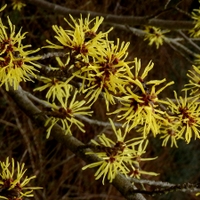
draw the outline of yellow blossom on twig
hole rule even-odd
[[[161,44],[162,45],[163,45],[163,41],[167,40],[165,39],[167,38],[163,35],[168,32],[170,31],[166,30],[163,31],[159,28],[150,26],[146,26],[145,29],[145,33],[146,31],[145,39],[143,40],[149,40],[149,45],[151,45],[155,43],[157,50]]]
[[[147,141],[143,149],[142,146],[143,141],[142,138],[133,138],[129,140],[126,141],[125,137],[126,137],[127,132],[122,133],[121,129],[116,130],[115,126],[112,120],[110,120],[116,139],[115,141],[114,141],[109,138],[104,134],[99,135],[98,138],[99,141],[96,141],[92,140],[93,145],[91,145],[91,148],[95,151],[93,152],[87,152],[87,154],[96,154],[101,160],[94,163],[89,164],[82,168],[84,170],[88,168],[91,168],[98,167],[98,168],[94,176],[98,179],[102,177],[103,177],[102,182],[104,184],[106,177],[111,182],[112,182],[118,172],[122,173],[126,176],[130,175],[131,170],[130,169],[131,165],[133,170],[134,165],[137,163],[138,167],[140,161],[151,160],[155,158],[147,158],[142,160],[141,155],[145,153],[145,149],[147,146],[148,142]],[[151,175],[155,175],[155,173],[151,173]],[[144,173],[148,174],[150,173],[146,172]]]
[[[86,93],[86,97],[90,97],[89,98],[88,102],[95,102],[98,98],[101,93],[105,98],[106,103],[107,107],[107,110],[109,110],[109,104],[115,104],[114,96],[123,91],[124,91],[124,85],[126,82],[126,76],[129,66],[127,65],[131,62],[125,61],[128,54],[127,50],[129,45],[129,43],[122,42],[121,45],[119,39],[117,39],[117,43],[116,45],[112,43],[107,42],[107,46],[105,47],[103,51],[99,52],[98,56],[96,56],[93,62],[88,66],[84,67],[79,71],[73,74],[82,79],[83,83],[81,89],[82,93]]]
[[[153,158],[143,158],[142,155],[146,153],[146,149],[149,142],[148,140],[142,140],[139,144],[138,142],[138,146],[137,146],[133,144],[132,148],[135,149],[134,154],[134,159],[129,161],[130,165],[129,170],[130,170],[128,174],[131,177],[138,178],[138,179],[143,175],[157,176],[159,174],[154,172],[149,172],[142,170],[140,166],[140,162],[144,161],[148,161],[152,160],[157,159],[157,157]],[[138,147],[137,148],[137,149],[134,148]]]
[[[160,137],[160,139],[163,139],[162,146],[167,146],[167,144],[169,141],[171,142],[170,147],[172,147],[174,146],[178,148],[177,141],[180,139],[184,139],[179,133],[179,127],[181,126],[181,122],[178,120],[177,119],[175,115],[174,117],[172,112],[171,115],[165,113],[164,118],[166,119],[161,125],[159,133]]]
[[[26,6],[26,5],[24,2],[23,4],[21,0],[12,0],[13,11],[14,10],[22,11],[21,10],[22,8]]]
[[[54,37],[59,41],[59,45],[53,43],[47,40],[47,41],[50,45],[46,46],[49,48],[60,49],[66,49],[68,52],[69,50],[76,55],[80,55],[87,58],[90,54],[90,56],[95,56],[97,52],[97,48],[96,48],[98,45],[98,48],[103,49],[104,45],[104,39],[107,35],[110,30],[104,33],[101,32],[97,33],[97,31],[99,27],[103,20],[103,17],[99,18],[99,16],[92,20],[89,20],[89,16],[83,20],[82,17],[78,20],[75,20],[70,14],[70,17],[74,25],[70,24],[65,18],[65,20],[71,28],[73,30],[63,29],[63,28],[56,25],[51,26],[57,35]],[[91,26],[90,28],[88,27]]]
[[[26,169],[24,169],[24,163],[20,165],[17,161],[17,167],[15,167],[15,163],[13,157],[10,163],[9,158],[7,158],[5,162],[0,162],[0,166],[1,170],[0,175],[0,197],[1,199],[12,200],[22,200],[24,196],[25,197],[32,197],[33,195],[33,190],[38,189],[43,189],[40,187],[30,187],[26,185],[33,179],[37,177],[36,176],[32,176],[30,177],[24,176]]]
[[[141,126],[140,132],[141,130],[145,139],[147,135],[151,130],[154,135],[158,134],[160,126],[160,122],[166,119],[161,116],[165,113],[158,108],[158,103],[161,102],[158,97],[158,94],[164,90],[169,85],[173,84],[173,82],[168,83],[164,86],[156,91],[156,87],[165,81],[165,79],[161,80],[153,80],[145,83],[144,79],[147,75],[149,71],[153,68],[153,63],[150,62],[146,67],[142,74],[140,73],[141,65],[140,60],[139,62],[136,58],[134,64],[136,65],[132,66],[135,68],[135,73],[132,73],[129,69],[127,80],[127,84],[123,96],[118,98],[122,106],[115,111],[109,114],[118,114],[118,118],[121,120],[125,119],[123,126],[126,126],[127,130],[129,131],[137,126]]]
[[[52,111],[45,113],[50,116],[49,117],[44,125],[48,127],[47,132],[47,138],[49,138],[52,127],[58,122],[60,122],[63,130],[64,130],[66,134],[72,134],[71,127],[73,124],[77,126],[82,132],[85,132],[84,128],[83,130],[84,125],[82,122],[77,119],[77,115],[91,115],[92,111],[90,111],[90,106],[85,106],[86,103],[85,100],[80,100],[82,101],[76,100],[78,92],[77,90],[76,90],[73,95],[72,99],[70,99],[70,95],[68,96],[64,96],[64,97],[60,99],[60,97],[58,100],[60,104],[60,106],[59,106],[54,103],[51,104],[47,102],[52,109]]]
[[[22,46],[22,41],[25,37],[25,33],[21,34],[21,28],[17,34],[15,32],[15,27],[11,22],[9,18],[8,17],[9,31],[6,29],[8,28],[3,25],[1,18],[0,21],[0,44],[1,42],[0,49],[0,86],[5,85],[7,91],[8,89],[9,91],[9,86],[14,86],[12,87],[16,90],[17,89],[20,82],[23,81],[32,81],[32,77],[36,77],[35,72],[37,72],[38,71],[34,68],[36,67],[40,67],[40,66],[32,62],[33,61],[37,60],[41,57],[28,56],[38,51],[40,49],[34,50],[29,50],[27,51],[24,49],[31,46],[29,45]]]
[[[170,99],[168,99],[168,103],[167,103],[170,113],[172,113],[175,118],[175,122],[178,123],[179,126],[177,127],[179,138],[182,137],[184,137],[186,142],[189,143],[193,137],[195,138],[193,139],[200,138],[199,130],[200,124],[200,105],[199,107],[200,102],[198,102],[199,97],[194,98],[193,96],[192,98],[187,96],[187,92],[185,90],[185,96],[183,97],[179,97],[178,99],[176,92],[174,92],[175,100],[175,102],[174,102]]]
[[[52,101],[53,103],[57,97],[57,99],[61,99],[65,96],[69,96],[70,91],[72,88],[73,87],[69,84],[68,83],[69,80],[68,80],[65,82],[61,81],[56,78],[52,78],[42,77],[39,79],[45,84],[34,89],[34,91],[42,91],[46,89],[48,89],[47,94],[46,92],[46,97],[49,102],[50,98]]]

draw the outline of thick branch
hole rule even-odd
[[[75,17],[80,17],[80,13],[84,17],[86,17],[89,13],[91,17],[99,16],[103,16],[105,18],[103,22],[109,23],[122,24],[126,24],[130,26],[143,25],[148,25],[155,26],[167,29],[173,30],[177,29],[186,30],[190,29],[194,27],[194,25],[192,21],[183,21],[167,20],[152,18],[145,17],[129,16],[120,16],[109,14],[95,12],[82,10],[72,9],[66,8],[56,4],[48,2],[44,0],[29,0],[30,3],[43,8],[49,11],[49,12],[53,12],[67,16],[71,14]]]
[[[133,181],[133,183],[147,184],[148,185],[155,186],[157,187],[153,190],[147,191],[148,190],[142,191],[141,192],[141,193],[146,194],[152,195],[155,194],[163,194],[167,192],[179,191],[186,192],[200,192],[199,184],[184,183],[182,184],[171,184],[173,183],[159,181],[149,180],[142,179],[130,178],[131,181]]]
[[[88,163],[95,162],[99,160],[98,156],[92,155],[87,155],[84,153],[88,150],[79,148],[84,144],[82,142],[78,140],[74,137],[70,135],[65,135],[63,131],[59,125],[55,125],[52,129],[51,134],[56,140],[62,144],[67,148],[77,155],[82,159]],[[26,95],[26,94],[20,87],[19,90],[15,91],[11,88],[8,93],[21,110],[30,118],[40,127],[43,128],[46,120],[45,116],[39,115],[37,114],[42,112],[39,110],[30,100]],[[145,200],[145,199],[141,194],[137,193],[131,193],[128,191],[134,191],[136,189],[127,178],[120,174],[117,174],[116,178],[114,179],[112,184],[116,187],[116,188],[126,199],[131,200]]]

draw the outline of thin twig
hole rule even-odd
[[[168,42],[167,44],[174,50],[177,52],[186,59],[189,63],[193,64],[193,60],[192,62],[185,53],[179,51],[178,48],[175,47],[172,43]],[[183,46],[183,45],[182,44],[182,46]]]
[[[76,115],[76,117],[90,124],[96,125],[99,126],[111,127],[111,124],[108,122],[101,121],[93,119],[89,119],[89,118],[82,115]],[[45,101],[38,98],[32,94],[26,91],[23,92],[27,95],[27,97],[35,102],[36,102],[45,107],[46,108],[51,106]],[[118,127],[122,127],[122,124],[120,123],[114,122],[115,126]]]
[[[190,39],[192,38],[187,37],[181,30],[177,30],[178,33],[188,42],[199,51],[200,51],[200,47],[195,43]]]
[[[82,115],[76,115],[77,117],[78,118],[90,124],[96,125],[99,126],[107,127],[111,127],[111,124],[108,122],[99,121],[99,120],[90,119]],[[118,127],[122,127],[122,123],[120,123],[114,122],[115,126]]]
[[[64,57],[68,54],[64,52],[48,52],[48,53],[41,55],[36,55],[42,58],[39,59],[42,60],[54,57]]]
[[[177,41],[177,40],[172,39],[168,40],[168,38],[167,37],[166,43],[167,41],[167,40],[170,41],[168,43],[170,43],[178,47],[184,51],[188,54],[194,57],[195,57],[198,55],[183,45],[178,42]]]

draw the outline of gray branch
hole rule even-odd
[[[104,22],[109,23],[126,24],[130,26],[143,25],[147,25],[159,27],[166,29],[175,30],[181,29],[182,30],[186,30],[190,29],[194,27],[194,25],[192,21],[168,20],[152,18],[147,17],[131,16],[121,16],[110,14],[101,13],[97,12],[81,10],[74,9],[70,9],[44,0],[28,0],[30,3],[43,8],[47,10],[48,11],[52,12],[52,11],[56,13],[61,14],[67,17],[70,13],[71,14],[75,17],[80,17],[80,13],[84,17],[86,17],[89,13],[91,17],[102,16],[104,17]]]

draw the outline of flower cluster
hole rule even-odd
[[[195,138],[200,138],[199,130],[200,122],[200,109],[199,104],[200,88],[200,71],[198,66],[193,65],[193,69],[188,71],[187,76],[190,78],[189,83],[185,84],[185,86],[183,90],[185,94],[184,97],[179,97],[178,99],[176,92],[174,92],[175,99],[168,99],[168,101],[162,102],[167,106],[164,118],[166,119],[161,125],[159,133],[163,141],[162,146],[166,146],[169,140],[171,140],[171,147],[174,146],[178,147],[177,142],[179,139],[187,141],[185,142],[189,144],[192,138],[197,139]]]
[[[152,160],[156,158],[142,158],[142,155],[146,152],[146,148],[148,143],[147,139],[145,142],[142,138],[133,138],[126,141],[126,136],[127,132],[122,133],[121,129],[116,130],[115,126],[112,120],[110,120],[116,139],[116,141],[114,141],[109,138],[104,134],[99,135],[98,138],[99,141],[92,140],[93,145],[90,147],[95,151],[86,153],[89,154],[94,154],[98,156],[101,160],[87,165],[82,168],[84,170],[90,168],[98,167],[98,168],[95,174],[96,179],[103,177],[102,182],[104,184],[106,177],[111,183],[118,172],[122,173],[126,176],[140,178],[141,174],[156,175],[156,173],[143,171],[140,167],[140,162],[143,161]]]
[[[85,84],[82,84],[81,92],[86,93],[86,97],[90,97],[88,101],[96,101],[100,94],[103,93],[107,106],[107,110],[109,110],[109,104],[115,104],[114,97],[121,93],[124,89],[126,78],[127,71],[129,68],[128,64],[131,63],[124,60],[127,56],[127,50],[129,43],[122,42],[120,46],[119,38],[116,45],[112,43],[107,42],[107,44],[103,51],[101,49],[101,55],[96,56],[95,61],[88,66],[81,69],[84,75],[83,77],[81,72],[81,76]]]
[[[117,114],[120,121],[121,120],[126,120],[123,125],[128,132],[135,127],[139,128],[138,131],[143,132],[143,136],[145,139],[149,132],[152,132],[154,136],[158,134],[162,123],[166,120],[163,118],[164,112],[160,110],[158,104],[162,101],[157,97],[161,91],[174,82],[166,83],[162,88],[158,89],[156,88],[161,86],[159,85],[164,83],[166,79],[160,80],[155,80],[146,82],[145,79],[149,72],[153,67],[153,63],[151,62],[147,65],[142,73],[140,60],[136,58],[132,61],[127,61],[129,43],[121,42],[118,38],[116,43],[108,40],[108,34],[111,29],[104,33],[97,31],[104,18],[97,17],[90,21],[89,16],[85,19],[81,18],[76,20],[71,16],[70,16],[72,23],[65,19],[70,29],[64,29],[56,25],[53,26],[53,30],[57,33],[55,37],[60,44],[55,44],[47,40],[49,44],[46,48],[62,49],[66,55],[62,58],[55,58],[58,62],[58,66],[57,70],[61,70],[67,77],[69,73],[73,75],[67,79],[67,83],[61,80],[46,78],[42,78],[45,85],[38,88],[38,90],[49,89],[47,95],[48,100],[52,96],[54,101],[54,98],[61,99],[70,90],[69,82],[73,80],[80,82],[79,92],[83,93],[88,104],[92,104],[97,100],[100,95],[104,97],[106,105],[107,111],[109,111],[109,106],[115,104],[116,100],[121,103],[121,107],[115,111],[108,114]],[[164,39],[163,32],[156,28],[152,27],[154,31],[155,35],[159,33],[158,39],[151,39],[158,47]],[[58,119],[54,121],[56,123]],[[69,89],[64,89],[66,87]]]
[[[134,64],[134,74],[130,71],[128,72],[129,76],[128,78],[128,82],[125,88],[124,96],[117,98],[121,103],[121,107],[109,114],[118,114],[119,120],[125,120],[124,125],[128,131],[138,126],[139,130],[143,132],[144,139],[148,135],[150,131],[151,131],[155,137],[159,132],[160,126],[165,120],[163,116],[166,113],[158,108],[158,103],[163,102],[158,98],[158,94],[168,86],[174,83],[172,81],[156,91],[156,87],[165,81],[165,79],[161,80],[154,80],[146,82],[144,80],[148,73],[153,67],[153,63],[151,62],[146,66],[144,71],[141,75],[141,62],[135,57]]]
[[[15,90],[19,87],[18,86],[21,81],[32,81],[32,77],[36,77],[35,72],[38,71],[34,68],[40,66],[32,62],[33,61],[37,60],[41,57],[32,57],[34,56],[29,57],[29,55],[34,53],[38,51],[38,49],[36,50],[32,50],[26,51],[25,49],[31,46],[29,45],[22,46],[22,41],[25,37],[25,33],[21,34],[21,28],[17,34],[16,33],[15,27],[12,23],[8,16],[8,20],[9,28],[5,26],[4,25],[1,18],[0,21],[0,86],[5,85],[7,91],[8,89],[9,91],[9,86],[12,86]]]
[[[25,197],[32,197],[33,195],[33,190],[36,189],[43,189],[40,187],[30,187],[26,185],[31,181],[31,180],[35,178],[35,176],[29,177],[24,177],[24,175],[26,171],[26,169],[24,169],[24,163],[20,165],[17,161],[17,168],[15,167],[15,163],[13,157],[10,164],[9,158],[7,158],[5,162],[0,162],[1,173],[0,174],[0,197],[1,199],[12,200],[21,200]]]
[[[167,104],[170,115],[167,126],[167,129],[165,129],[172,138],[172,142],[175,138],[178,139],[184,139],[188,144],[191,140],[191,138],[200,138],[199,130],[200,122],[200,102],[196,101],[200,98],[196,97],[196,98],[187,96],[187,92],[185,90],[185,96],[183,97],[179,97],[178,99],[176,92],[174,92],[175,98],[175,102],[170,99],[168,99],[168,103]],[[173,143],[176,145],[175,140]]]
[[[71,72],[74,80],[78,80],[82,82],[82,87],[81,85],[80,91],[85,94],[88,99],[88,102],[94,103],[98,98],[100,94],[103,94],[105,100],[107,105],[107,111],[109,108],[109,104],[115,104],[114,96],[121,92],[123,89],[124,79],[128,66],[129,62],[125,61],[128,54],[127,51],[129,44],[124,42],[120,43],[119,38],[116,45],[114,42],[108,40],[108,34],[111,30],[111,29],[104,33],[100,32],[97,32],[98,29],[103,20],[103,18],[96,17],[95,19],[89,21],[89,15],[84,21],[81,16],[80,20],[76,20],[71,16],[70,16],[73,23],[72,25],[68,20],[65,19],[69,26],[70,26],[71,30],[64,30],[63,28],[56,25],[53,28],[57,35],[54,37],[59,41],[59,45],[53,43],[49,41],[47,41],[50,45],[46,46],[49,48],[59,49],[63,49],[66,53],[66,60],[64,65],[60,65],[60,69],[66,73]]]
[[[97,45],[103,49],[105,43],[103,38],[105,38],[110,30],[104,33],[101,32],[97,33],[97,31],[103,20],[103,17],[97,17],[93,20],[89,20],[89,15],[84,21],[82,17],[78,20],[77,21],[70,15],[71,21],[72,19],[73,24],[71,24],[66,18],[65,20],[70,27],[71,29],[64,30],[63,28],[56,25],[51,26],[57,35],[54,37],[59,41],[60,45],[55,44],[48,40],[47,41],[50,45],[46,46],[49,48],[60,49],[65,49],[67,54],[71,49],[71,54],[74,54],[74,56],[78,56],[76,58],[87,60],[88,60],[89,56],[94,56],[95,58],[97,47],[96,49]]]

